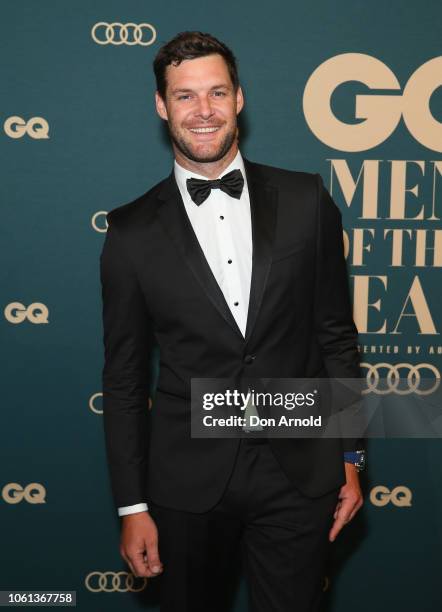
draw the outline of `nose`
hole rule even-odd
[[[207,96],[202,96],[199,98],[199,102],[197,111],[197,115],[206,120],[212,116],[214,112],[211,106],[211,99]]]

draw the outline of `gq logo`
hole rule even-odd
[[[27,307],[18,302],[12,302],[5,307],[4,312],[5,317],[10,323],[17,324],[21,323],[27,319],[29,322],[36,324],[43,324],[48,323],[48,310],[47,306],[41,303],[33,303]]]
[[[24,119],[18,116],[13,116],[6,119],[4,126],[4,130],[7,135],[12,138],[17,139],[22,137],[26,134],[34,139],[49,139],[49,127],[47,121],[41,117],[33,117],[26,122]]]
[[[386,486],[379,485],[373,488],[370,493],[370,500],[373,505],[380,507],[385,506],[390,503],[398,507],[411,507],[412,494],[410,489],[405,486],[397,486],[390,491]]]
[[[316,68],[306,83],[303,98],[303,110],[308,125],[317,138],[327,145],[341,151],[354,152],[368,150],[384,142],[395,130],[402,116],[411,135],[422,145],[435,151],[442,152],[442,123],[436,120],[430,110],[430,99],[435,90],[442,85],[442,56],[435,57],[422,65],[411,75],[403,90],[402,95],[385,93],[367,94],[357,94],[355,100],[355,118],[362,121],[354,124],[345,123],[335,116],[331,107],[331,100],[335,91],[340,85],[352,81],[361,83],[370,89],[380,89],[399,92],[401,85],[389,67],[379,60],[369,55],[356,53],[345,53],[329,59]]]
[[[16,504],[24,500],[31,504],[41,504],[46,503],[45,499],[46,491],[43,485],[39,483],[30,483],[23,488],[19,483],[7,483],[2,490],[2,496],[5,502],[11,504]]]

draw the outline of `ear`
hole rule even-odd
[[[158,114],[162,119],[167,121],[168,120],[168,116],[166,107],[165,103],[163,99],[160,95],[158,91],[156,91],[155,94],[155,99],[156,109]]]
[[[239,86],[236,93],[236,99],[237,113],[238,115],[241,111],[244,105],[244,98],[241,86]]]

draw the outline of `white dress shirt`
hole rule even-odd
[[[249,195],[243,159],[239,151],[234,159],[218,178],[235,169],[240,169],[244,178],[244,186],[240,200],[233,198],[219,189],[212,189],[207,199],[198,206],[192,200],[187,190],[186,179],[193,177],[207,180],[207,178],[185,169],[174,161],[174,174],[188,217],[208,263],[243,336],[245,336],[249,300],[252,266],[252,233]],[[119,516],[149,510],[146,502],[118,508]]]

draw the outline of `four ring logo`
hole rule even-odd
[[[87,589],[92,592],[138,592],[146,588],[147,582],[147,577],[139,578],[136,577],[132,574],[124,571],[116,572],[110,572],[112,571],[102,572],[95,571],[89,573],[84,581]]]
[[[97,44],[104,45],[112,44],[113,45],[120,45],[124,44],[130,46],[138,45],[147,46],[153,44],[157,36],[155,28],[150,23],[140,23],[142,24],[128,23],[125,24],[117,22],[110,23],[102,22],[98,22],[93,27],[91,31],[92,38]]]
[[[385,506],[391,502],[394,505],[400,507],[411,507],[412,494],[410,489],[405,486],[398,486],[390,491],[386,486],[379,485],[373,488],[370,493],[370,500],[373,505],[380,507]]]
[[[6,503],[12,504],[16,504],[20,502],[24,499],[29,503],[34,504],[39,504],[46,503],[45,500],[46,491],[44,486],[39,483],[31,483],[24,487],[17,483],[7,483],[2,490],[2,497]]]
[[[11,116],[4,123],[4,132],[10,137],[16,139],[20,138],[27,134],[34,139],[49,139],[49,127],[47,121],[41,117],[33,117],[26,122],[24,119],[18,116]]]
[[[91,223],[91,224],[94,230],[100,233],[105,233],[107,232],[107,228],[108,226],[106,217],[107,213],[106,211],[98,211],[92,216]],[[100,220],[104,225],[100,225]]]
[[[359,367],[367,369],[366,380],[367,388],[362,391],[363,395],[372,392],[381,395],[392,393],[400,395],[407,395],[413,393],[420,395],[427,395],[432,393],[440,386],[440,372],[434,365],[427,363],[423,363],[415,365],[407,363],[400,363],[395,365],[387,363],[369,364],[371,363],[362,362]],[[401,381],[406,387],[400,388]],[[381,379],[381,372],[386,372]],[[430,379],[430,384],[424,385]]]
[[[96,414],[103,414],[103,409],[95,406],[95,402],[97,398],[101,398],[103,397],[103,393],[101,392],[97,392],[90,397],[89,402],[89,409]]]
[[[33,303],[26,308],[22,303],[16,302],[12,302],[5,307],[4,312],[5,317],[10,323],[17,324],[21,323],[26,319],[32,323],[37,324],[43,324],[48,323],[48,310],[47,306],[41,303]]]
[[[369,55],[356,53],[344,53],[328,59],[315,69],[306,83],[303,98],[303,108],[306,121],[315,136],[325,144],[338,150],[352,152],[365,151],[383,143],[396,129],[402,117],[409,132],[420,144],[435,151],[442,152],[442,123],[431,114],[430,103],[432,95],[442,84],[442,56],[435,57],[418,67],[408,80],[400,96],[401,85],[392,70],[380,60]],[[347,123],[339,119],[332,110],[332,100],[335,92],[340,85],[352,82],[361,83],[365,89],[386,90],[385,93],[356,94],[354,102],[355,118],[359,122]]]

